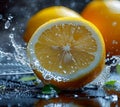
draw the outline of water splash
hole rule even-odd
[[[13,18],[13,17],[14,16],[10,15],[9,14],[8,19],[5,23],[4,29],[5,27],[5,29],[9,29],[11,25],[10,22]],[[2,17],[1,16],[1,18],[2,18]]]
[[[31,68],[30,65],[29,61],[27,59],[26,48],[21,46],[22,45],[17,44],[14,38],[14,34],[11,33],[9,36],[11,44],[12,44],[12,46],[14,49],[15,50],[14,53],[4,52],[1,47],[0,52],[0,70],[1,74],[0,75],[10,75],[14,74],[29,73],[33,73]]]
[[[14,39],[14,34],[10,34],[9,37],[13,47],[15,49],[14,56],[16,61],[19,62],[20,62],[20,63],[25,65],[25,64],[29,65],[28,60],[26,58],[26,54],[25,49],[27,48],[20,46],[22,45],[18,45]]]

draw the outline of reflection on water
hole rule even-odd
[[[26,74],[28,75],[15,75],[7,76],[3,77],[3,75],[0,80],[0,106],[4,106],[8,104],[10,105],[8,106],[16,106],[25,107],[29,106],[31,107],[35,105],[37,106],[35,107],[51,107],[47,105],[53,105],[57,107],[73,107],[73,105],[75,105],[79,107],[90,107],[88,106],[95,107],[112,107],[111,104],[118,105],[118,98],[117,94],[113,93],[109,94],[102,88],[94,86],[92,87],[87,87],[74,91],[69,91],[63,90],[58,94],[43,94],[41,90],[42,88],[42,84],[35,84],[39,81],[34,80],[26,82],[22,81],[21,82],[21,77],[33,76],[32,74],[30,75]],[[45,106],[42,106],[43,105]]]
[[[17,1],[17,3],[13,0],[6,0],[4,1],[9,2],[8,8],[3,8],[7,10],[1,11],[0,9],[0,28],[1,26],[0,35],[0,76],[0,106],[8,104],[9,107],[12,105],[21,106],[29,106],[29,103],[32,107],[34,104],[34,102],[36,102],[36,106],[38,107],[38,103],[42,104],[46,107],[50,107],[46,105],[53,105],[56,107],[58,107],[57,104],[61,107],[68,106],[68,107],[73,106],[73,104],[79,105],[81,104],[81,102],[84,107],[89,107],[82,103],[83,102],[88,102],[88,106],[89,104],[93,104],[95,105],[91,107],[93,107],[98,104],[98,106],[96,107],[115,107],[119,106],[118,102],[118,100],[120,96],[119,90],[120,92],[120,76],[117,72],[116,69],[116,65],[120,64],[120,58],[119,56],[115,56],[110,59],[106,59],[106,66],[101,75],[95,80],[88,85],[87,85],[82,89],[81,89],[76,92],[63,92],[63,95],[67,95],[64,98],[59,95],[45,95],[41,93],[41,88],[42,84],[37,85],[35,84],[39,82],[36,79],[35,81],[23,82],[19,81],[21,77],[31,75],[33,75],[33,73],[26,55],[26,44],[23,40],[22,38],[25,28],[28,19],[35,13],[39,10],[45,7],[47,7],[53,5],[59,5],[61,4],[71,8],[77,11],[81,11],[85,4],[89,2],[91,0],[85,0],[81,2],[78,2],[78,3],[73,0],[67,1],[69,0],[28,0],[30,1],[26,0]],[[116,89],[114,90],[103,89],[104,82],[109,81],[110,81],[113,80],[117,81],[115,84]],[[68,99],[67,102],[62,101],[62,97],[64,99]],[[58,102],[54,103],[55,100],[59,100],[62,102],[56,103]],[[50,98],[54,97],[55,97],[54,100]],[[5,5],[7,5],[6,2]],[[2,12],[7,12],[5,13]]]

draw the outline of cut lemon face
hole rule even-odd
[[[105,48],[103,39],[100,33],[96,27],[87,21],[83,19],[79,18],[65,17],[67,18],[63,18],[52,20],[46,23],[37,29],[37,30],[33,35],[28,44],[27,50],[28,54],[29,59],[30,57],[30,62],[35,73],[44,83],[50,83],[55,85],[62,89],[73,89],[81,87],[90,82],[98,76],[101,72],[104,65],[105,53]]]

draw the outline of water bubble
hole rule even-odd
[[[15,31],[15,27],[14,28],[13,26],[12,31]]]
[[[47,80],[51,80],[52,78],[52,76],[50,72],[48,73],[44,72],[43,75],[44,79]]]
[[[10,25],[10,21],[8,19],[5,23],[5,24],[4,28],[7,29],[9,29]]]
[[[117,24],[117,22],[115,20],[113,23],[112,21],[112,26],[116,26]]]
[[[60,64],[59,68],[62,69],[62,66]]]
[[[9,17],[8,15],[8,20],[14,19],[12,18],[14,17],[10,15]]]
[[[114,40],[113,39],[112,44],[118,44],[118,41]]]
[[[22,105],[18,103],[18,105],[17,103],[18,107],[21,107]]]
[[[111,100],[114,102],[118,101],[118,96],[116,95],[111,95]]]
[[[34,64],[33,65],[37,67],[39,67],[39,61],[35,59],[34,62]]]
[[[75,30],[75,28],[71,28],[71,33],[74,34]]]
[[[47,62],[50,64],[52,64],[52,62],[50,61]]]
[[[73,1],[70,5],[71,7],[75,7],[76,5],[75,1],[74,3]]]
[[[46,57],[49,58],[48,54]]]
[[[7,60],[11,60],[12,58],[11,57],[7,57]]]
[[[67,73],[66,70],[63,70],[63,73]]]
[[[80,97],[76,94],[74,94],[74,96],[75,98]]]
[[[9,37],[10,38],[12,39],[14,36],[14,34],[10,34]]]

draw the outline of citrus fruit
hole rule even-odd
[[[88,4],[83,10],[81,14],[85,19],[90,21],[99,29],[102,34],[105,41],[106,48],[106,52],[109,58],[110,57],[114,55],[120,55],[120,1],[114,0],[95,0],[97,1],[93,1]]]
[[[65,17],[69,16],[74,17],[80,17],[80,15],[76,12],[73,10],[63,6],[51,6],[53,7],[49,7],[41,10],[31,17],[27,24],[27,26],[25,32],[24,37],[23,37],[26,42],[28,42],[32,35],[39,26],[52,19],[58,18],[61,17]]]
[[[105,50],[104,41],[98,29],[91,23],[81,18],[63,17],[65,18],[60,18],[49,21],[38,28],[31,38],[28,44],[27,50],[28,56],[30,60],[31,65],[35,73],[43,82],[43,83],[48,84],[50,83],[56,86],[61,89],[73,89],[78,88],[83,86],[94,79],[95,78],[100,74],[104,65],[105,54]]]

